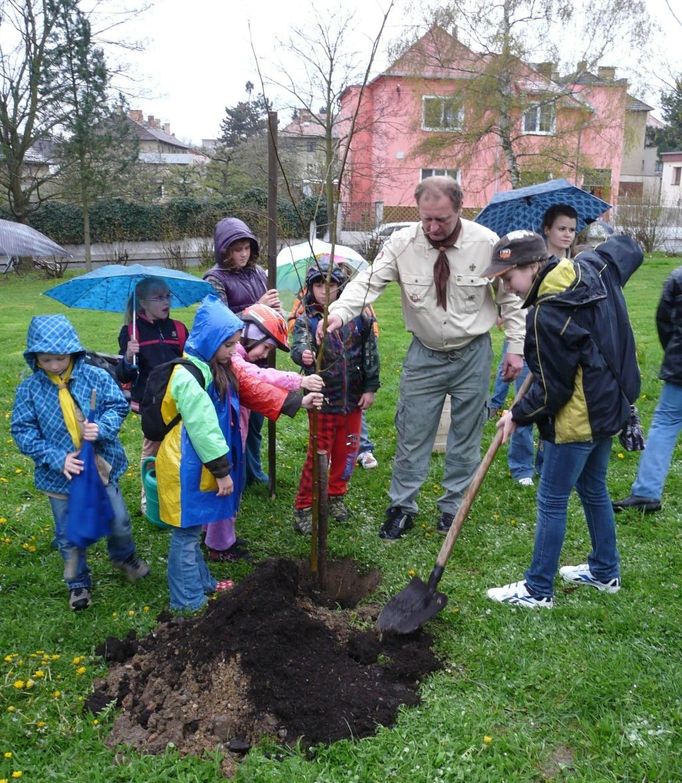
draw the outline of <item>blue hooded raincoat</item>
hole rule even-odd
[[[185,356],[203,372],[205,391],[183,366],[174,367],[161,408],[164,419],[168,421],[179,412],[183,419],[163,440],[156,459],[156,467],[161,519],[171,526],[186,527],[208,524],[234,516],[237,512],[244,481],[244,471],[239,423],[239,398],[234,388],[222,400],[215,389],[209,363],[221,345],[243,327],[243,323],[216,296],[210,295],[202,301],[185,346]],[[216,476],[227,475],[228,470],[234,484],[234,492],[228,496],[218,498]]]

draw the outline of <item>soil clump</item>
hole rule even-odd
[[[225,773],[232,773],[236,753],[243,753],[265,736],[283,743],[312,745],[371,735],[379,725],[392,726],[400,706],[419,703],[419,680],[442,666],[431,649],[431,637],[421,630],[410,636],[379,636],[374,625],[380,606],[352,607],[379,583],[378,573],[360,574],[353,560],[329,562],[324,591],[310,576],[306,564],[284,559],[271,559],[258,566],[235,589],[212,600],[203,614],[188,619],[161,615],[156,630],[138,640],[133,632],[121,640],[109,637],[96,651],[112,664],[107,679],[98,682],[85,707],[96,713],[114,700],[121,711],[107,741],[111,747],[123,742],[145,753],[160,753],[172,744],[182,753],[200,754],[203,750],[226,750]]]

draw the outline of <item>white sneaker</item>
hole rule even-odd
[[[584,563],[576,566],[565,566],[560,568],[559,573],[562,579],[567,582],[581,585],[586,584],[594,587],[600,591],[608,593],[615,593],[619,591],[621,586],[621,581],[619,577],[614,578],[606,582],[599,581],[592,575],[588,564]]]
[[[358,454],[357,460],[357,464],[361,466],[364,469],[372,469],[378,467],[378,462],[371,451],[366,451]]]
[[[530,477],[524,477],[519,479],[518,480],[518,484],[524,487],[532,487],[534,486],[534,482],[532,478]]]
[[[553,598],[549,597],[537,597],[532,595],[527,588],[525,581],[519,581],[496,588],[492,588],[487,591],[487,597],[494,601],[529,608],[553,608]]]

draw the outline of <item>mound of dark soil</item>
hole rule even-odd
[[[160,753],[171,743],[182,752],[196,754],[208,748],[243,752],[265,735],[291,745],[300,739],[307,744],[328,743],[344,738],[372,735],[378,724],[391,725],[401,704],[413,705],[419,702],[418,683],[423,676],[441,666],[431,650],[431,638],[422,631],[408,637],[379,637],[373,627],[379,607],[364,607],[353,612],[329,606],[350,606],[374,588],[379,580],[376,572],[361,576],[352,560],[329,564],[325,590],[320,590],[300,563],[276,558],[259,566],[231,592],[221,594],[202,615],[192,619],[167,618],[148,637],[138,640],[131,634],[124,640],[108,639],[97,651],[115,663],[105,681],[99,683],[86,706],[96,713],[113,700],[122,710],[109,737],[109,744],[128,743],[143,752]]]

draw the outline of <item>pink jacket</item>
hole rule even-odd
[[[294,372],[286,371],[265,367],[261,367],[248,361],[246,357],[246,351],[241,344],[237,344],[235,353],[232,358],[232,363],[237,374],[245,373],[259,381],[264,382],[287,391],[299,391],[304,376]],[[240,407],[240,430],[242,438],[242,444],[245,445],[248,429],[248,424],[251,411],[241,402]]]

